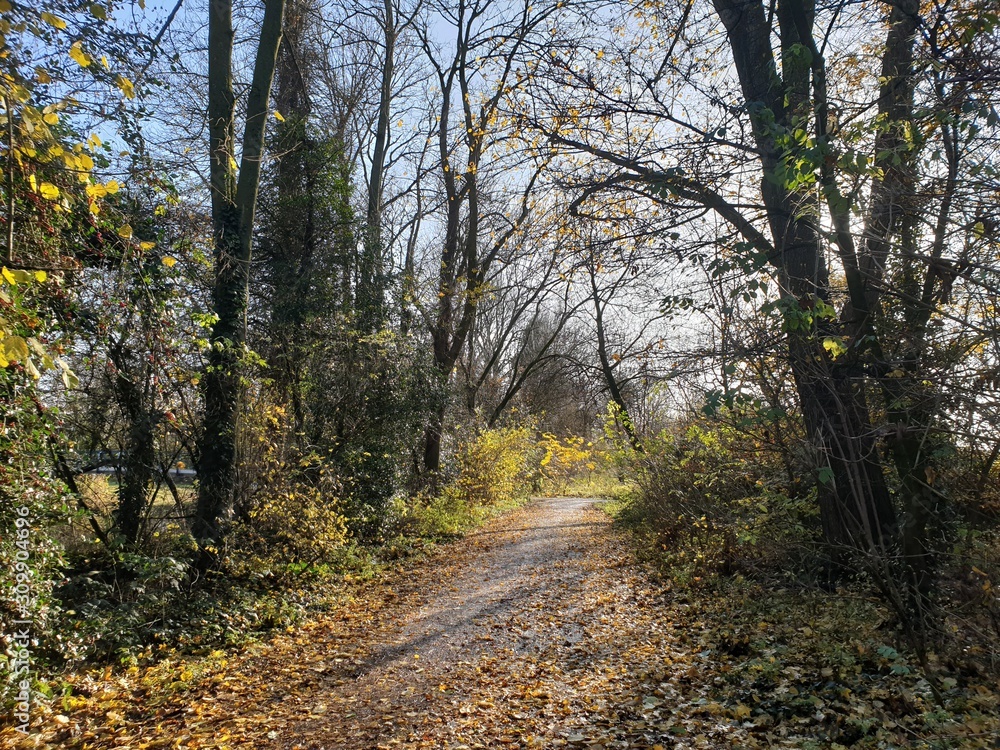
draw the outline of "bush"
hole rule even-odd
[[[419,535],[433,537],[456,535],[475,526],[495,511],[526,501],[529,497],[533,488],[532,477],[537,476],[540,453],[528,427],[488,429],[460,446],[456,452],[454,463],[455,476],[435,497],[417,496],[412,503],[412,520]]]
[[[570,436],[561,439],[551,433],[544,433],[538,444],[539,448],[543,453],[540,462],[540,484],[549,494],[557,494],[566,490],[570,483],[585,471],[592,472],[596,469],[595,454],[592,443],[585,442],[584,437]]]
[[[471,441],[461,446],[457,453],[458,474],[454,481],[444,489],[444,493],[454,493],[464,502],[469,505],[495,506],[523,501],[529,497],[532,488],[531,477],[533,466],[537,460],[537,450],[528,427],[494,429],[483,431]]]
[[[818,530],[818,513],[814,488],[789,479],[785,466],[757,442],[722,422],[696,419],[646,442],[646,454],[638,460],[637,480],[639,491],[629,514],[649,525],[669,560],[697,575],[763,567],[784,568],[790,553],[812,543]]]
[[[56,477],[49,458],[51,446],[56,440],[58,426],[50,412],[42,411],[36,404],[37,393],[34,380],[18,364],[0,369],[0,546],[0,643],[0,705],[17,692],[18,683],[25,677],[25,670],[35,671],[49,652],[60,653],[62,644],[51,634],[51,622],[58,617],[58,603],[52,594],[63,562],[63,549],[55,531],[71,517],[69,493],[63,483]],[[30,621],[30,643],[13,636],[25,628],[23,621]]]
[[[314,452],[303,453],[293,441],[285,409],[259,401],[245,412],[245,429],[241,439],[240,507],[228,541],[227,554],[230,568],[237,573],[278,572],[301,569],[330,560],[345,543],[347,538],[346,520],[342,510],[340,482],[323,457]]]
[[[335,479],[325,478],[320,468],[319,475],[314,481],[303,477],[280,477],[266,500],[251,509],[246,520],[235,524],[230,542],[230,567],[237,571],[272,572],[277,568],[298,570],[333,559],[347,539],[346,519],[339,509],[339,499],[332,493],[338,488]]]

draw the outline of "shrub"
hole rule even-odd
[[[260,401],[245,411],[245,429],[241,439],[241,488],[238,515],[228,541],[229,566],[236,572],[276,572],[301,569],[331,559],[347,540],[346,520],[342,510],[340,482],[323,457],[314,452],[304,453],[293,441],[285,409]]]
[[[417,535],[432,537],[455,535],[475,526],[495,511],[527,500],[533,488],[532,477],[537,476],[540,453],[528,427],[487,429],[459,446],[454,458],[454,478],[435,496],[418,495],[413,501],[410,520],[415,524]]]
[[[326,479],[322,476],[312,480],[300,477],[280,477],[265,500],[251,509],[246,520],[235,524],[230,544],[231,566],[236,570],[262,572],[282,568],[300,570],[318,563],[330,561],[347,540],[346,520],[339,508],[339,500],[333,493],[338,487],[335,479]]]
[[[570,436],[561,439],[552,433],[544,433],[538,443],[539,448],[543,453],[539,463],[540,484],[550,493],[554,494],[564,491],[571,481],[585,471],[593,471],[596,467],[593,444],[585,442],[584,437]]]
[[[0,704],[15,692],[27,669],[33,672],[40,666],[39,660],[51,652],[60,653],[62,644],[51,634],[51,623],[58,615],[58,603],[52,594],[63,561],[63,549],[55,531],[71,517],[71,499],[65,486],[55,475],[49,455],[59,429],[52,415],[37,406],[35,381],[18,364],[0,369],[0,525],[0,632]],[[13,636],[25,628],[23,621],[29,621],[30,643]]]
[[[468,505],[496,506],[526,500],[531,493],[531,477],[533,465],[537,458],[537,451],[529,429],[524,427],[485,430],[458,449],[457,456],[458,474],[454,481],[444,489],[445,493],[454,493]]]
[[[637,481],[640,489],[630,513],[649,525],[668,558],[699,575],[718,571],[729,572],[737,568],[780,567],[786,563],[790,552],[812,542],[817,530],[817,509],[814,489],[789,478],[786,467],[756,441],[721,421],[695,420],[646,442],[646,453],[638,462]]]

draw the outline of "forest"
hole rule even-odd
[[[1000,9],[988,0],[0,0],[0,741],[29,747],[994,747],[1000,733]],[[465,652],[400,646],[430,606],[456,613],[513,586],[483,617],[496,638],[455,678],[450,665]],[[337,679],[337,711],[316,697],[298,719],[264,703],[280,657],[307,654]],[[441,629],[480,645],[492,638],[442,614]],[[558,682],[583,663],[587,697]],[[426,695],[381,693],[376,674]],[[507,611],[522,594],[551,592],[527,609]],[[222,684],[260,685],[258,695],[218,693]],[[560,623],[549,648],[539,619]]]

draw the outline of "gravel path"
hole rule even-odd
[[[432,569],[434,581],[407,607],[393,607],[391,617],[377,618],[379,632],[370,634],[383,642],[356,663],[352,682],[334,678],[318,714],[288,727],[280,747],[335,748],[424,747],[431,748],[498,747],[541,747],[601,740],[616,717],[607,716],[608,703],[619,701],[633,675],[628,652],[642,644],[641,626],[649,626],[639,572],[605,515],[592,507],[592,501],[576,498],[544,499],[493,523],[444,552]],[[592,726],[592,719],[603,719],[604,727]]]

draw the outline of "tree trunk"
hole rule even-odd
[[[442,441],[442,435],[445,412],[445,407],[442,403],[434,413],[430,422],[425,429],[424,440],[423,470],[429,477],[433,486],[440,471],[440,461]]]
[[[591,288],[591,295],[595,310],[595,322],[598,350],[598,354],[602,375],[611,398],[617,409],[617,414],[631,446],[638,453],[644,453],[644,448],[639,438],[615,374],[613,365],[608,351],[606,332],[604,322],[604,309],[607,303],[602,300],[597,284],[596,275],[596,261],[592,256],[587,266]]]
[[[217,556],[216,543],[221,539],[225,517],[231,512],[235,482],[238,421],[237,408],[240,395],[240,368],[245,346],[251,238],[263,152],[268,100],[281,38],[284,0],[266,0],[247,108],[238,183],[235,165],[235,98],[232,79],[233,30],[231,0],[209,0],[209,89],[210,169],[215,267],[213,306],[217,321],[212,328],[211,345],[204,381],[205,422],[200,452],[198,501],[192,531],[204,550],[203,564],[214,562]]]
[[[324,197],[317,194],[316,186],[319,156],[307,129],[311,106],[303,70],[305,63],[299,57],[306,26],[306,18],[312,7],[310,0],[287,0],[284,29],[274,82],[274,103],[285,119],[275,127],[276,150],[280,155],[273,187],[276,224],[267,231],[272,277],[270,349],[267,357],[279,398],[291,405],[294,422],[294,434],[301,438],[306,422],[306,409],[303,378],[307,360],[306,323],[309,310],[316,306],[311,297],[317,252],[316,203]]]
[[[392,0],[384,0],[384,31],[385,58],[383,62],[379,107],[368,192],[365,233],[358,271],[357,304],[360,330],[367,333],[378,330],[384,322],[385,312],[385,273],[381,230],[383,181],[389,138],[396,35],[395,16]]]
[[[156,460],[154,434],[157,417],[147,409],[136,378],[141,378],[140,382],[147,381],[151,376],[146,367],[133,356],[124,342],[120,341],[112,344],[109,350],[109,357],[116,370],[113,383],[118,403],[124,413],[128,426],[126,441],[119,466],[115,468],[119,475],[119,484],[117,492],[118,506],[115,512],[115,525],[129,547],[137,543],[151,498],[154,468]]]
[[[786,81],[778,76],[770,40],[771,30],[761,0],[714,0],[715,7],[727,31],[763,170],[761,189],[776,253],[775,263],[789,313],[788,350],[790,363],[808,433],[819,455],[821,516],[826,540],[835,549],[848,546],[864,549],[880,548],[890,539],[895,516],[875,442],[867,405],[860,387],[852,383],[844,369],[829,361],[817,342],[830,324],[815,313],[829,300],[829,275],[816,225],[818,209],[814,195],[788,189],[779,178],[782,152],[775,139],[777,131],[788,129],[791,117],[799,116],[808,91],[808,67],[796,63],[792,55],[786,55],[783,67]],[[802,42],[792,13],[778,13],[783,52]],[[811,6],[798,11],[811,19]],[[793,325],[792,320],[809,321],[802,325]]]

